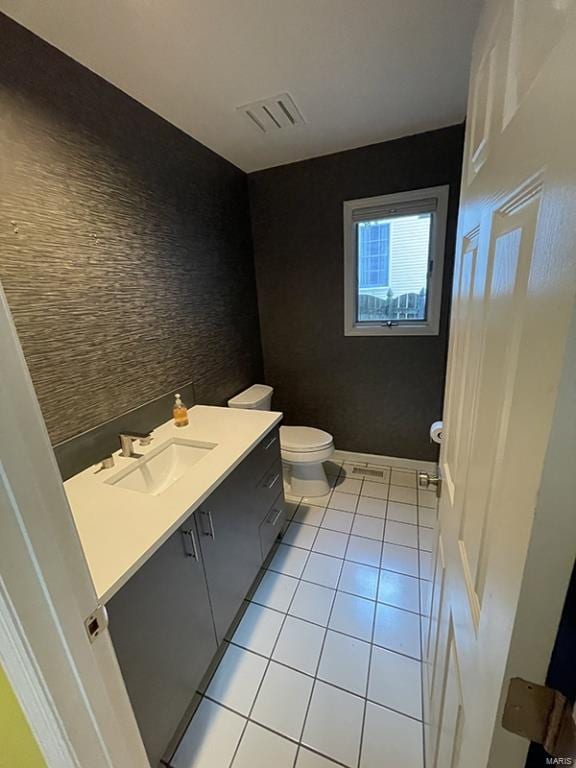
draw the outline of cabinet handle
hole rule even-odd
[[[278,520],[282,514],[283,510],[284,509],[280,509],[278,510],[272,510],[272,512],[276,512],[276,515],[275,515],[273,520],[269,519],[266,521],[274,527],[277,524]]]
[[[264,450],[268,450],[277,440],[277,436],[275,434],[269,441],[265,446],[264,444]]]
[[[276,473],[272,479],[272,480],[267,482],[264,484],[267,489],[272,489],[278,481],[280,477],[280,473]]]
[[[193,557],[197,562],[198,558],[198,553],[196,544],[196,540],[192,529],[183,529],[182,532],[185,542],[187,537],[189,537],[192,547],[192,551],[188,551],[185,544],[186,557]]]
[[[205,535],[210,536],[214,541],[215,539],[215,535],[213,522],[212,515],[211,511],[207,510],[201,510],[203,515],[207,516],[209,523],[209,532],[204,534]]]

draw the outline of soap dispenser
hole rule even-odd
[[[175,402],[173,408],[173,414],[174,422],[175,426],[179,427],[183,427],[189,424],[187,409],[185,405],[182,401],[180,393],[176,393],[175,398]]]

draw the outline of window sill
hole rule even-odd
[[[391,326],[373,325],[355,325],[351,327],[346,327],[344,331],[344,336],[362,336],[366,337],[373,336],[435,336],[439,335],[439,328],[430,324],[415,325],[409,324],[400,324]]]

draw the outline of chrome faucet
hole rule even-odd
[[[135,440],[139,439],[142,445],[149,444],[151,437],[151,433],[128,432],[130,433],[120,433],[119,437],[121,445],[121,450],[120,455],[124,457],[140,458],[143,455],[133,451],[133,444]]]

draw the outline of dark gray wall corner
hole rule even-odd
[[[253,173],[249,177],[253,235],[266,382],[275,388],[274,407],[284,411],[287,423],[316,426],[330,431],[340,449],[435,461],[438,447],[429,443],[428,431],[431,422],[441,417],[447,352],[449,309],[464,133],[463,126],[457,126]],[[429,337],[344,337],[344,294],[343,277],[342,201],[445,184],[450,184],[450,196],[440,335]]]
[[[196,401],[217,404],[263,377],[246,180],[245,174],[114,87],[7,18],[0,13],[0,162],[0,273],[52,441],[57,444],[193,381]]]

